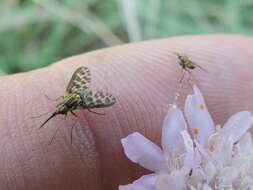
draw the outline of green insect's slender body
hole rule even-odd
[[[190,69],[192,70],[196,68],[197,64],[189,59],[187,56],[178,55],[178,59],[180,60],[179,62],[180,66],[184,69]]]
[[[207,72],[206,70],[195,62],[191,60],[186,56],[182,55],[178,53],[174,53],[177,55],[179,62],[178,62],[182,69],[182,73],[183,73],[181,78],[180,80],[180,84],[183,81],[185,72],[186,71],[191,74],[191,70],[193,70],[197,67],[206,72]]]

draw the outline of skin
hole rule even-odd
[[[148,172],[128,160],[124,154],[119,140],[136,130],[160,145],[160,140],[162,123],[176,92],[180,92],[178,104],[182,109],[185,96],[193,91],[187,81],[183,82],[183,88],[179,91],[179,83],[181,72],[176,56],[171,52],[182,52],[206,69],[208,73],[196,68],[193,72],[194,80],[203,92],[210,112],[216,124],[222,124],[234,113],[243,110],[252,110],[253,84],[253,56],[252,52],[253,46],[252,38],[230,35],[205,35],[201,36],[179,37],[131,44],[97,51],[69,58],[56,63],[49,67],[26,73],[0,77],[0,98],[1,102],[0,111],[0,156],[0,189],[24,189],[29,190],[80,189],[106,190],[117,189],[117,185],[129,183]],[[35,119],[28,118],[50,111],[54,111],[57,102],[48,100],[44,95],[55,98],[63,95],[69,79],[78,66],[87,66],[91,70],[92,78],[92,89],[107,91],[117,97],[117,103],[110,108],[92,109],[96,112],[106,113],[105,117],[84,110],[75,112],[79,117],[73,132],[73,144],[70,143],[70,129],[77,119],[70,113],[66,119],[60,115],[52,119],[41,130],[37,129],[51,113]],[[59,132],[51,145],[47,145],[55,131],[60,126]]]

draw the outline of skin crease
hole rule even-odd
[[[0,189],[22,189],[31,190],[72,189],[79,190],[83,189],[104,190],[117,189],[117,185],[129,183],[148,172],[128,160],[124,154],[119,140],[136,130],[160,145],[160,140],[162,123],[176,92],[181,94],[178,101],[179,107],[183,108],[184,99],[192,90],[186,78],[181,89],[179,89],[179,81],[182,74],[174,52],[183,53],[206,69],[207,73],[197,69],[192,72],[193,80],[203,92],[209,110],[216,124],[222,124],[234,113],[243,110],[252,110],[253,84],[253,56],[252,52],[253,40],[247,37],[230,35],[205,35],[197,36],[179,37],[131,44],[92,52],[63,60],[46,68],[26,73],[1,77],[0,82],[1,117],[0,122],[0,169]],[[73,133],[73,144],[70,143],[70,129],[77,119],[70,113],[66,119],[60,115],[48,122],[44,128],[38,130],[39,126],[46,120],[57,105],[56,101],[48,100],[44,95],[54,98],[62,96],[73,73],[78,66],[87,66],[91,70],[92,78],[91,88],[111,92],[117,99],[117,103],[110,108],[93,109],[94,111],[107,114],[103,116],[83,111],[76,111],[78,118]],[[59,131],[51,145],[47,145],[58,126]],[[29,118],[35,116],[51,111],[51,112],[38,118],[33,119]]]

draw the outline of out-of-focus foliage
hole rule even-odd
[[[179,35],[211,33],[221,33],[221,32],[253,35],[253,0],[145,0],[2,0],[0,6],[0,75],[27,71],[45,66],[69,56],[104,47],[112,46],[133,41],[137,41]]]

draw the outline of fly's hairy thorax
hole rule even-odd
[[[65,114],[69,111],[71,111],[77,109],[78,109],[78,108],[82,102],[82,100],[80,96],[78,94],[74,93],[68,93],[70,94],[66,94],[63,98],[63,100],[57,107],[57,112],[60,114]]]

